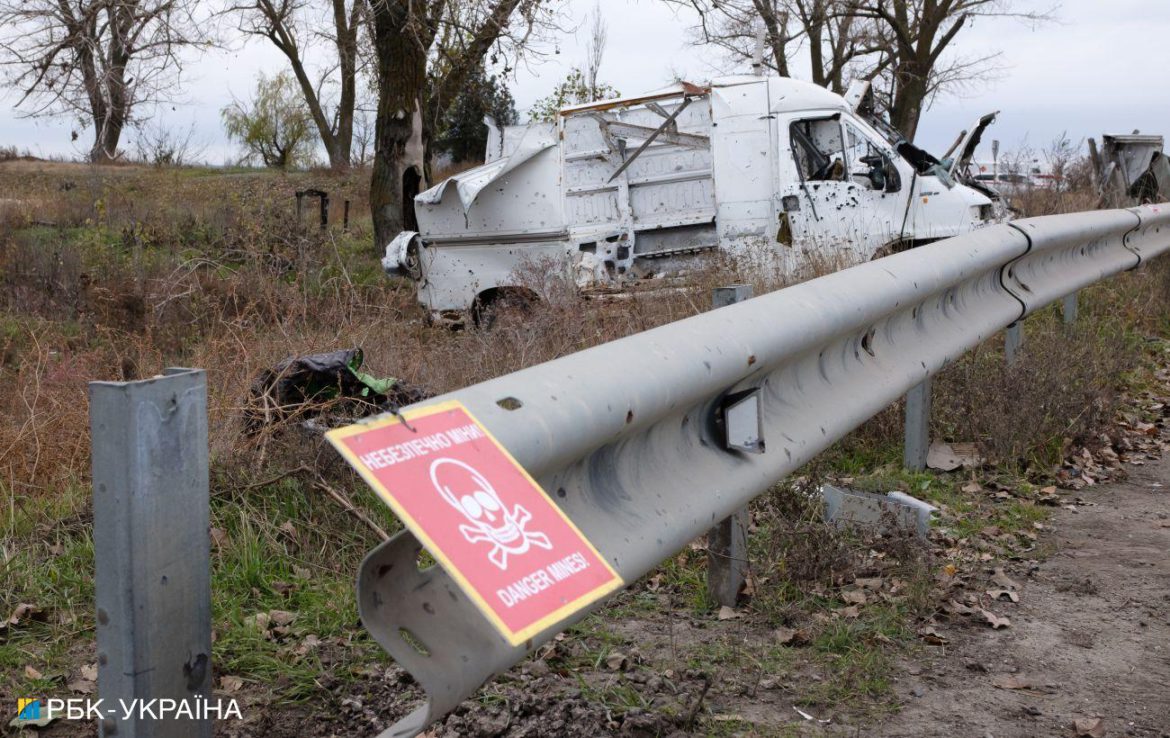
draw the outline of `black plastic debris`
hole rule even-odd
[[[356,418],[396,409],[430,397],[435,393],[394,378],[379,378],[361,371],[364,356],[360,347],[326,353],[287,357],[271,369],[265,369],[253,381],[245,411],[245,428],[248,433],[256,433],[262,427],[291,418],[305,419],[329,416],[328,426],[345,424]]]

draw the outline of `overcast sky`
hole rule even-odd
[[[984,140],[999,139],[1005,151],[1025,146],[1039,152],[1064,132],[1076,142],[1106,132],[1144,132],[1170,134],[1170,95],[1166,91],[1165,71],[1170,67],[1170,2],[1162,0],[1061,0],[1056,22],[1035,26],[1008,18],[980,19],[952,44],[952,54],[969,57],[998,52],[999,76],[987,83],[935,101],[919,128],[918,143],[940,154],[960,131],[985,112],[1001,110],[1000,119]],[[609,39],[601,77],[627,95],[658,88],[679,76],[698,83],[724,72],[747,71],[740,66],[728,64],[717,51],[693,47],[688,41],[692,15],[657,0],[602,0],[601,7],[609,27]],[[258,72],[276,73],[283,68],[284,58],[266,41],[256,40],[227,51],[210,52],[187,63],[183,102],[158,111],[159,119],[172,126],[193,126],[211,164],[231,159],[235,149],[224,140],[218,112],[235,96],[246,96]],[[570,67],[583,61],[587,16],[597,0],[567,0],[571,25],[580,29],[546,46],[543,62],[520,66],[510,83],[521,113],[536,99],[548,93]],[[0,145],[14,145],[40,155],[80,156],[88,146],[91,134],[85,130],[77,142],[71,142],[72,119],[32,120],[19,118],[11,93],[0,100]],[[1039,0],[1007,0],[1019,10],[1036,10],[1052,6]]]

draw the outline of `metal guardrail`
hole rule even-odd
[[[1170,205],[1027,219],[996,226],[872,262],[603,345],[427,401],[461,400],[544,488],[626,582],[632,582],[980,342],[1052,302],[1170,250]],[[513,665],[586,612],[565,617],[519,647],[510,646],[440,566],[418,569],[419,542],[405,531],[371,552],[359,573],[358,594],[362,619],[373,636],[424,688],[429,700],[382,735],[412,736],[448,712],[492,676]],[[759,391],[764,453],[728,451],[715,418],[725,397],[752,388]]]

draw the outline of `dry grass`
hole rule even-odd
[[[1088,320],[1066,327],[1051,315],[1027,322],[1023,355],[1009,367],[999,341],[979,346],[941,374],[934,385],[934,430],[938,437],[951,441],[976,441],[992,462],[1018,468],[1045,470],[1061,461],[1064,449],[1071,444],[1084,445],[1109,428],[1116,413],[1123,378],[1140,364],[1140,349],[1122,327]]]
[[[548,265],[530,265],[527,275],[550,299],[535,310],[502,310],[491,331],[452,332],[424,324],[409,283],[384,279],[371,246],[361,172],[341,178],[326,173],[286,174],[11,162],[0,168],[0,191],[21,195],[0,213],[0,413],[1,480],[22,494],[48,492],[68,481],[84,482],[87,475],[86,381],[150,376],[169,364],[209,368],[212,442],[218,465],[252,478],[275,472],[268,439],[241,441],[241,411],[252,378],[288,355],[361,345],[372,373],[395,376],[441,393],[708,310],[711,287],[740,282],[752,284],[758,294],[790,283],[761,252],[734,259],[722,257],[676,281],[671,290],[582,297],[566,279],[550,285]],[[988,346],[963,359],[942,377],[939,422],[947,435],[994,440],[994,451],[1005,458],[1023,456],[1058,437],[1087,433],[1110,409],[1102,390],[1132,364],[1133,350],[1117,337],[1123,323],[1161,313],[1136,304],[1147,284],[1114,301],[1119,321],[1109,325],[1086,321],[1069,337],[1051,320],[1030,328],[1027,357],[1009,372]],[[332,191],[335,205],[350,198],[354,222],[349,234],[295,222],[293,191],[311,184]],[[896,410],[872,420],[858,438],[895,446],[901,428]],[[1063,397],[1061,406],[976,402],[983,397]],[[799,279],[839,268],[840,264],[808,263]],[[1080,193],[1057,193],[1060,207],[1079,204]]]
[[[1070,189],[1039,187],[1030,187],[1010,196],[1010,204],[1023,217],[1080,212],[1100,208],[1100,196],[1091,188]]]
[[[635,294],[621,301],[588,299],[565,287],[546,307],[528,314],[502,314],[493,330],[453,332],[426,324],[414,301],[413,284],[385,279],[370,243],[369,217],[356,218],[349,234],[295,222],[292,191],[313,184],[334,192],[334,203],[350,197],[355,217],[366,208],[358,174],[322,182],[325,174],[229,173],[135,167],[96,167],[17,162],[0,169],[2,189],[22,194],[16,205],[5,210],[0,240],[0,450],[0,478],[16,496],[51,493],[65,484],[84,484],[88,476],[87,381],[147,377],[172,364],[208,368],[212,448],[218,475],[225,484],[243,484],[299,466],[304,443],[321,453],[320,441],[283,428],[255,439],[242,436],[243,407],[252,378],[287,356],[361,345],[371,374],[395,376],[438,392],[451,390],[699,312],[709,307],[708,281],[735,281],[735,265],[724,264],[665,294]]]

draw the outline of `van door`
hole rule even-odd
[[[855,255],[858,260],[869,260],[880,250],[899,241],[906,216],[908,193],[903,186],[902,177],[896,164],[896,155],[878,143],[880,139],[869,132],[857,121],[846,118],[844,124],[847,163],[850,183],[856,187],[851,193],[858,201],[856,223],[858,230],[854,241],[856,248]]]
[[[833,271],[871,258],[880,248],[897,239],[906,203],[900,175],[891,153],[882,148],[868,131],[854,119],[836,114],[831,116],[795,118],[788,124],[790,176],[781,171],[782,212],[777,237],[778,249],[789,251],[796,264],[811,263],[819,271]]]
[[[797,272],[810,268],[816,273],[834,271],[845,265],[838,256],[850,247],[855,235],[852,191],[857,188],[849,182],[840,113],[792,118],[778,121],[778,133],[780,137],[778,174],[781,210],[776,236],[776,247],[788,272]]]

